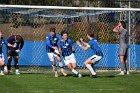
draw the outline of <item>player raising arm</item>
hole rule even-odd
[[[129,67],[127,59],[128,55],[128,46],[127,42],[128,42],[127,38],[127,34],[126,25],[124,21],[120,21],[117,26],[113,29],[114,32],[118,32],[119,34],[119,47],[118,52],[120,63],[121,73],[117,74],[120,75],[124,75],[124,73],[125,75],[124,70],[126,70],[126,74],[129,74]]]
[[[93,69],[91,65],[93,64],[94,66],[97,62],[98,64],[98,62],[103,56],[103,54],[100,47],[99,47],[96,39],[92,38],[92,34],[90,35],[91,34],[87,34],[87,37],[90,41],[88,43],[84,42],[82,38],[79,40],[82,42],[76,41],[78,42],[77,43],[81,49],[82,48],[84,50],[88,50],[90,47],[92,50],[93,55],[84,62],[85,66],[88,68],[92,75],[92,78],[96,78],[96,73],[94,69]],[[82,47],[81,42],[84,44],[86,46],[83,46]]]
[[[64,61],[64,62],[69,69],[71,71],[79,77],[83,77],[82,76],[76,69],[76,61],[75,57],[73,53],[74,52],[74,48],[72,40],[68,38],[68,36],[67,32],[63,32],[61,33],[62,37],[62,41],[61,39],[58,43],[58,46],[59,50],[63,57]]]

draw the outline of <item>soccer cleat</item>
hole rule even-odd
[[[92,75],[92,78],[97,78],[97,76],[96,75]]]
[[[17,75],[21,74],[19,73],[19,69],[16,69],[15,72],[16,76]]]
[[[18,75],[21,73],[17,72],[14,74]]]
[[[124,75],[124,72],[120,72],[122,73],[116,74],[119,75]]]
[[[55,77],[59,77],[58,72],[55,72]]]
[[[9,69],[7,73],[9,76],[11,73],[11,71]]]
[[[0,75],[4,75],[3,71],[2,73],[1,71]]]
[[[78,76],[80,79],[82,76],[82,74],[79,73]]]
[[[130,74],[128,70],[126,73],[128,76]]]

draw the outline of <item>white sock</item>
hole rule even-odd
[[[90,64],[87,64],[86,66],[90,71],[92,75],[96,75],[96,73],[93,69]]]
[[[62,73],[63,71],[64,73],[63,64],[62,62],[59,62],[59,65]]]
[[[19,71],[19,69],[16,69],[16,73],[20,72]]]
[[[58,62],[60,67],[64,67],[63,66],[62,60],[61,62]]]
[[[3,70],[1,70],[1,73],[3,73]]]
[[[79,72],[74,69],[72,69],[72,72],[76,74],[77,76],[78,73]]]

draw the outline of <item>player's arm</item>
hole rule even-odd
[[[80,41],[85,45],[88,45],[88,43],[84,42],[82,37],[81,39],[80,37]]]
[[[73,53],[75,53],[75,48],[71,39],[69,39],[69,43],[72,49]]]
[[[90,47],[91,46],[87,44],[86,46],[82,46],[80,42],[79,41],[75,42],[79,45],[78,46],[84,50],[88,50]]]
[[[46,45],[54,49],[54,50],[58,50],[58,48],[51,45],[49,38],[49,36],[47,36],[46,39]]]
[[[60,39],[57,44],[58,46],[58,50],[61,55],[62,53],[62,52],[60,44]]]
[[[3,39],[4,43],[8,46],[10,47],[14,47],[12,44],[8,43],[8,42],[4,37]]]
[[[118,24],[113,30],[113,32],[119,32],[119,31],[121,24]]]
[[[24,45],[24,42],[23,37],[21,41],[20,44],[21,42],[19,49],[20,51],[22,49]]]

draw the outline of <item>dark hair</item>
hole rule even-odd
[[[63,36],[65,34],[69,35],[68,34],[65,30],[61,32],[61,36]]]
[[[55,28],[50,28],[50,32],[55,32]]]
[[[88,32],[87,35],[91,36],[89,37],[94,37],[94,33],[93,32]]]
[[[23,39],[20,35],[16,35],[16,39],[18,42],[22,42],[23,40]]]
[[[124,21],[120,21],[120,23],[121,23],[123,28],[126,29],[126,23]]]

